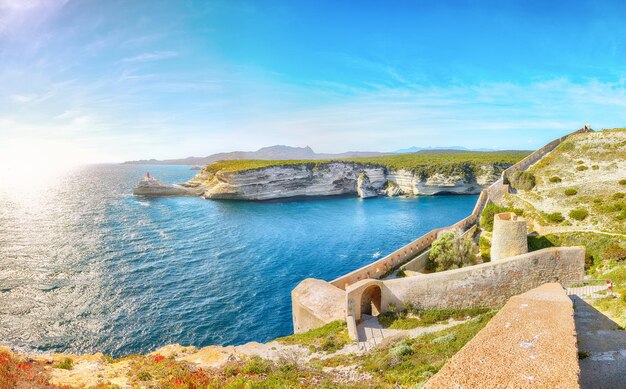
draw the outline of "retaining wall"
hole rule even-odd
[[[446,388],[579,388],[579,370],[572,302],[559,284],[553,283],[544,285],[525,293],[511,298],[480,332],[446,363],[440,371],[427,382],[425,388],[431,389]]]

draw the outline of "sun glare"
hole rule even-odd
[[[71,169],[88,161],[88,155],[79,148],[72,144],[60,141],[48,141],[21,139],[4,142],[0,145],[0,189],[5,190],[10,187],[30,188],[47,184],[52,180]]]

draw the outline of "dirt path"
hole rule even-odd
[[[580,383],[582,389],[591,388],[626,388],[626,332],[615,323],[578,296],[572,296],[574,302],[575,312],[574,316],[578,342],[578,348],[582,358],[579,362],[580,370]]]

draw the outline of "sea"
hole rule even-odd
[[[0,343],[26,352],[103,353],[116,357],[153,351],[163,345],[175,343],[200,347],[210,345],[235,345],[253,341],[263,342],[292,333],[290,291],[303,279],[313,277],[328,281],[380,258],[434,228],[449,225],[470,214],[477,196],[440,195],[409,198],[375,198],[363,200],[352,196],[289,199],[263,202],[208,200],[199,197],[145,198],[132,196],[132,189],[147,171],[164,183],[185,182],[197,173],[188,166],[155,166],[107,164],[83,166],[46,179],[31,178],[17,182],[0,181]],[[45,176],[45,166],[41,166],[40,176]]]

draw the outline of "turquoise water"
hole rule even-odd
[[[77,352],[103,352],[117,356],[139,352],[148,352],[168,343],[201,346],[212,344],[239,344],[249,341],[266,341],[292,332],[290,292],[303,278],[312,277],[329,280],[362,266],[396,249],[433,228],[451,224],[471,212],[477,196],[443,196],[402,199],[379,198],[364,200],[350,197],[264,202],[211,201],[198,198],[138,198],[131,195],[134,184],[147,170],[164,182],[183,182],[195,174],[187,167],[161,166],[96,165],[81,168],[39,187],[20,187],[0,186],[0,343],[31,351]]]

